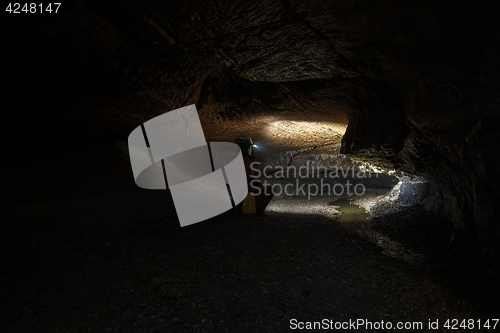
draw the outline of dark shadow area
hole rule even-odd
[[[427,211],[419,204],[385,216],[372,218],[370,223],[372,228],[404,244],[410,249],[426,255],[427,261],[422,268],[449,280],[451,285],[461,291],[470,300],[480,303],[484,309],[499,309],[500,289],[500,260],[487,254],[477,257],[460,247],[460,243],[452,241],[453,224],[431,212]]]

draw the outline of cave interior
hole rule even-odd
[[[375,320],[431,320],[453,318],[485,320],[500,312],[500,224],[495,206],[500,200],[500,151],[498,147],[500,116],[500,28],[495,1],[297,0],[122,1],[64,0],[55,14],[40,5],[38,14],[2,12],[0,39],[3,47],[2,150],[5,188],[0,249],[4,270],[0,276],[2,324],[8,332],[78,332],[87,330],[124,332],[283,331],[290,328],[292,317],[302,322],[333,318],[339,321],[360,318]],[[224,214],[181,229],[170,192],[138,188],[132,174],[127,144],[131,131],[161,114],[195,104],[206,140],[232,142],[240,135],[249,135],[255,142],[254,154],[264,165],[301,167],[313,161],[316,165],[365,168],[382,175],[368,184],[382,195],[398,184],[398,193],[407,192],[401,207],[389,204],[371,212],[372,225],[379,225],[378,241],[388,235],[410,252],[426,258],[419,264],[384,255],[379,245],[338,224],[339,212],[330,216],[325,207],[341,208],[347,220],[350,203],[299,201],[279,195],[270,204],[266,218]]]

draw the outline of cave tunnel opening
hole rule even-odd
[[[500,24],[495,15],[495,1],[434,1],[404,2],[391,0],[354,2],[350,1],[112,1],[81,0],[61,3],[57,13],[47,11],[48,5],[4,10],[0,26],[0,42],[5,52],[1,103],[2,125],[1,138],[4,191],[0,237],[0,330],[8,332],[56,331],[185,332],[221,332],[285,331],[322,324],[324,329],[365,318],[358,331],[397,331],[396,322],[409,322],[416,331],[446,331],[455,325],[471,332],[497,329],[500,310],[500,225],[495,204],[500,200],[499,99]],[[256,177],[275,192],[263,215],[234,213],[234,208],[204,221],[181,228],[172,189],[150,190],[139,187],[134,177],[129,136],[137,127],[149,139],[148,121],[193,104],[206,142],[232,142],[244,134],[253,140]],[[156,161],[151,142],[146,141],[143,150],[148,160]],[[168,165],[163,159],[157,170],[166,179]],[[179,173],[188,174],[190,168],[174,165]],[[228,183],[228,171],[219,177]]]

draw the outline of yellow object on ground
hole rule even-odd
[[[249,193],[248,193],[243,202],[242,210],[243,214],[254,214],[256,213],[255,196]]]

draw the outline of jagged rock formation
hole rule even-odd
[[[3,77],[6,96],[2,100],[2,114],[9,126],[3,131],[3,142],[7,144],[50,136],[95,136],[124,135],[150,117],[195,102],[209,140],[231,140],[243,130],[277,151],[305,148],[320,144],[340,143],[340,129],[348,125],[339,149],[342,153],[353,154],[381,165],[432,178],[439,185],[433,209],[455,222],[457,239],[483,251],[499,248],[500,228],[494,207],[500,198],[500,152],[498,147],[500,30],[493,1],[398,1],[394,0],[286,1],[110,1],[80,0],[62,6],[60,13],[49,16],[9,15],[1,23],[1,36],[9,71]],[[312,144],[306,139],[278,141],[263,129],[275,119],[332,122],[332,143],[325,137]]]

